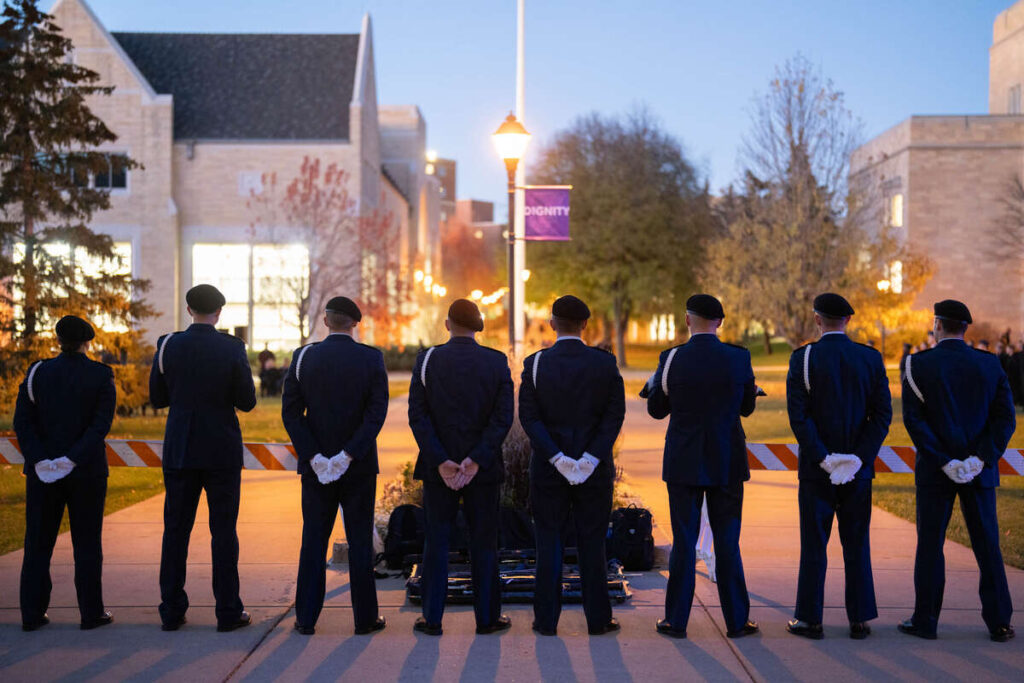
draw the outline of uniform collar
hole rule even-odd
[[[339,342],[354,341],[354,338],[351,334],[342,332],[332,332],[325,337],[325,341],[334,342]]]
[[[963,339],[955,338],[947,338],[940,341],[937,345],[942,347],[965,348],[967,347],[966,343]]]
[[[581,344],[585,344],[581,337],[577,336],[569,335],[559,336],[556,340],[556,344],[560,342],[565,341],[577,342]]]
[[[696,334],[691,334],[688,343],[692,342],[699,343],[705,343],[720,342],[720,341],[716,333],[698,333]]]
[[[840,341],[840,340],[848,342],[849,338],[845,332],[839,331],[832,331],[823,333],[819,339],[819,341]]]
[[[448,342],[452,344],[461,344],[478,345],[475,339],[471,337],[465,337],[460,336],[456,337],[451,337]]]
[[[214,332],[217,330],[213,325],[204,323],[191,323],[187,329],[191,332]]]

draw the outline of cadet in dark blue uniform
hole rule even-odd
[[[559,337],[553,346],[529,356],[525,361],[520,392],[520,421],[531,440],[532,454],[530,466],[531,496],[537,543],[537,571],[533,630],[545,635],[555,635],[561,609],[563,534],[570,513],[575,523],[584,609],[591,636],[619,630],[619,623],[613,618],[607,585],[605,542],[611,510],[615,469],[612,450],[625,416],[624,386],[613,355],[586,345],[579,336],[591,314],[585,303],[571,294],[554,301],[550,323]]]
[[[421,352],[415,365],[409,393],[409,421],[419,448],[414,477],[423,481],[426,536],[423,559],[422,606],[423,616],[417,619],[415,629],[431,635],[441,635],[447,584],[449,538],[461,497],[469,529],[476,630],[479,635],[509,629],[509,617],[502,615],[497,549],[500,485],[503,479],[502,445],[514,418],[514,391],[506,356],[500,352],[477,344],[474,335],[483,329],[483,319],[474,303],[460,298],[450,306],[446,326],[452,336],[448,342]]]
[[[744,481],[749,479],[748,458],[740,416],[749,416],[755,408],[756,386],[748,350],[721,342],[716,333],[725,315],[719,301],[710,295],[700,294],[688,298],[686,320],[691,336],[687,343],[662,352],[657,370],[642,394],[648,398],[648,413],[657,420],[671,415],[664,450],[663,478],[668,487],[673,538],[664,619],[658,621],[657,630],[673,637],[685,637],[695,586],[695,549],[700,523],[702,503],[706,497],[716,556],[717,585],[729,638],[741,637],[758,631],[757,625],[749,620],[749,603],[739,546]]]
[[[379,615],[374,576],[373,530],[375,489],[378,470],[376,438],[384,423],[388,405],[388,380],[381,351],[354,341],[351,332],[362,316],[357,304],[345,297],[334,297],[327,303],[324,322],[330,333],[323,341],[296,349],[285,381],[282,402],[282,418],[298,457],[302,489],[303,532],[296,590],[296,631],[311,636],[325,600],[325,557],[340,503],[349,551],[350,590],[356,634],[367,634],[383,629],[386,621]]]
[[[999,485],[998,464],[1015,429],[1015,415],[1010,384],[995,355],[969,348],[962,338],[972,319],[968,308],[959,301],[945,300],[934,305],[936,347],[908,357],[902,393],[904,422],[916,448],[917,525],[918,539],[915,563],[915,608],[913,616],[899,625],[901,632],[935,640],[945,581],[943,543],[955,500],[959,495],[960,505],[981,575],[979,588],[983,617],[993,641],[1004,642],[1013,637],[1012,604],[999,543],[995,488]]]
[[[86,358],[87,343],[94,338],[94,329],[83,319],[67,315],[56,324],[56,333],[61,350],[59,357],[33,363],[19,389],[13,423],[25,463],[23,471],[26,478],[26,528],[20,590],[22,629],[31,632],[50,622],[46,613],[51,594],[50,561],[64,512],[67,507],[74,552],[76,590],[83,631],[112,623],[113,617],[104,607],[102,592],[102,553],[101,534],[108,473],[105,444],[115,411],[116,391],[111,367]]]
[[[200,493],[205,489],[209,509],[213,574],[212,578],[218,631],[229,631],[251,623],[239,597],[237,519],[239,507],[242,440],[235,408],[247,412],[256,406],[255,388],[243,341],[215,329],[225,298],[212,285],[198,285],[187,292],[186,299],[193,322],[187,330],[160,337],[150,376],[150,400],[155,408],[169,407],[162,458],[165,487],[164,526],[160,574],[161,597],[160,612],[163,631],[177,630],[184,622],[189,603],[184,589],[189,538],[194,524]]]
[[[836,516],[844,555],[846,608],[852,639],[864,639],[871,633],[866,621],[877,618],[870,554],[869,532],[874,461],[888,432],[892,416],[891,397],[883,359],[875,349],[853,342],[844,333],[854,309],[841,295],[828,293],[817,296],[813,303],[815,321],[821,332],[820,340],[800,348],[792,353],[787,380],[787,404],[790,424],[799,445],[799,493],[801,552],[795,615],[786,628],[791,633],[815,639],[823,638],[822,618],[828,542]]]

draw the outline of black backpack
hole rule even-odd
[[[403,568],[404,558],[408,555],[419,554],[423,552],[425,536],[425,519],[423,507],[411,504],[405,504],[395,507],[389,518],[387,532],[384,542],[384,558],[387,568],[393,570]]]
[[[622,564],[624,569],[630,571],[646,571],[652,569],[654,564],[653,518],[649,510],[632,504],[627,507],[618,508],[612,512],[608,549],[609,559],[618,559]]]

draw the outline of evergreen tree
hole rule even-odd
[[[99,331],[94,345],[106,358],[133,359],[146,355],[138,332],[131,328],[152,312],[139,296],[149,285],[124,273],[109,236],[95,233],[88,227],[94,213],[110,208],[109,192],[89,181],[98,175],[123,172],[140,166],[125,155],[109,155],[96,149],[118,138],[85,104],[89,96],[109,96],[113,87],[99,85],[100,74],[72,63],[72,45],[49,15],[38,9],[36,0],[7,0],[0,15],[0,282],[0,405],[9,405],[17,380],[31,359],[46,355],[56,345],[49,330],[62,314],[77,314],[90,320]],[[130,383],[138,369],[123,367],[118,381]],[[122,396],[128,402],[137,402],[137,397]]]

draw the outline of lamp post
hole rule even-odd
[[[889,293],[892,289],[892,282],[888,279],[884,279],[879,281],[878,281],[876,285],[878,289],[883,295]],[[881,353],[884,360],[885,354],[886,328],[885,325],[884,320],[879,320],[878,323],[881,333]]]
[[[515,244],[514,221],[515,199],[515,176],[519,161],[523,156],[531,136],[524,127],[516,118],[514,114],[510,113],[492,136],[497,153],[504,159],[508,177],[508,286],[509,346],[514,352],[516,343],[515,334],[515,296],[518,277],[515,261]]]

